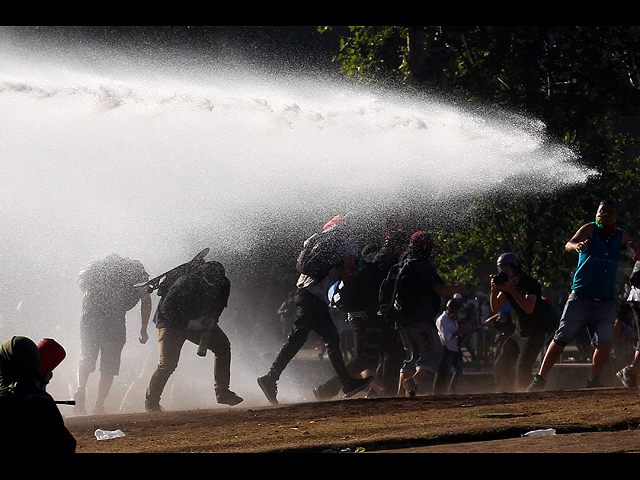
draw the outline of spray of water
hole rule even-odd
[[[276,312],[259,310],[264,293],[241,288],[249,268],[256,268],[251,255],[268,245],[274,256],[301,242],[314,229],[339,212],[362,211],[375,222],[396,211],[439,212],[439,216],[458,216],[470,199],[493,190],[544,193],[581,183],[594,173],[578,166],[576,153],[547,139],[543,123],[522,115],[499,112],[470,112],[432,98],[421,98],[355,86],[324,76],[266,73],[238,64],[208,63],[183,57],[170,59],[74,48],[53,52],[0,42],[0,233],[1,267],[0,306],[2,336],[25,334],[37,340],[50,335],[65,345],[69,354],[51,387],[59,398],[71,395],[75,381],[81,295],[75,283],[76,274],[90,261],[113,252],[141,260],[152,275],[185,261],[203,247],[211,247],[227,266],[235,287],[222,323],[232,339],[234,359],[233,388],[246,398],[261,401],[255,380],[275,354],[273,342],[264,342],[267,321],[273,321]],[[131,410],[141,409],[144,389],[158,356],[154,344],[138,345],[137,312],[129,314],[129,340],[124,352],[122,372],[111,394],[111,411],[121,406]],[[210,369],[186,347],[172,388],[176,400],[165,407],[213,407]],[[276,277],[283,285],[281,301],[292,286],[290,271]],[[309,398],[282,386],[282,401]],[[186,399],[176,392],[196,392],[196,399]]]

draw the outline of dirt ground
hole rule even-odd
[[[491,452],[530,453],[543,452],[568,453],[640,452],[640,391],[621,388],[508,394],[489,394],[368,399],[364,398],[252,408],[219,408],[208,410],[176,411],[157,414],[133,414],[72,417],[64,421],[77,440],[77,453],[233,453],[266,452],[304,453],[339,452],[425,452],[478,453]],[[97,428],[105,430],[123,430],[125,437],[98,441],[93,434]],[[522,433],[540,428],[555,428],[557,436],[521,438]]]

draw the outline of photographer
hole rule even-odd
[[[496,382],[496,388],[497,392],[524,391],[533,379],[532,369],[536,359],[544,345],[548,328],[544,317],[549,314],[549,310],[545,308],[545,302],[542,298],[540,285],[537,280],[522,272],[522,266],[520,258],[515,253],[506,253],[497,258],[498,275],[491,275],[491,289],[490,304],[493,312],[499,312],[507,301],[510,307],[512,319],[516,326],[515,330],[505,341],[500,351],[494,367]]]

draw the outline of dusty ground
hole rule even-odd
[[[553,452],[559,453],[640,452],[640,391],[621,388],[511,394],[487,394],[434,397],[367,399],[363,398],[246,409],[238,408],[168,412],[154,415],[140,414],[74,417],[66,419],[66,424],[77,440],[77,453],[192,452],[319,452],[363,449],[367,452]],[[121,429],[127,437],[97,441],[93,432],[98,428],[109,430]],[[553,437],[521,438],[521,434],[530,430],[553,427],[559,434]]]

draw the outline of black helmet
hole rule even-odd
[[[456,298],[452,298],[447,302],[446,307],[450,309],[454,312],[457,312],[461,310],[462,306],[462,302]]]
[[[510,265],[514,267],[518,270],[521,270],[522,263],[519,257],[515,253],[509,252],[501,255],[497,260],[497,266],[506,265]]]

